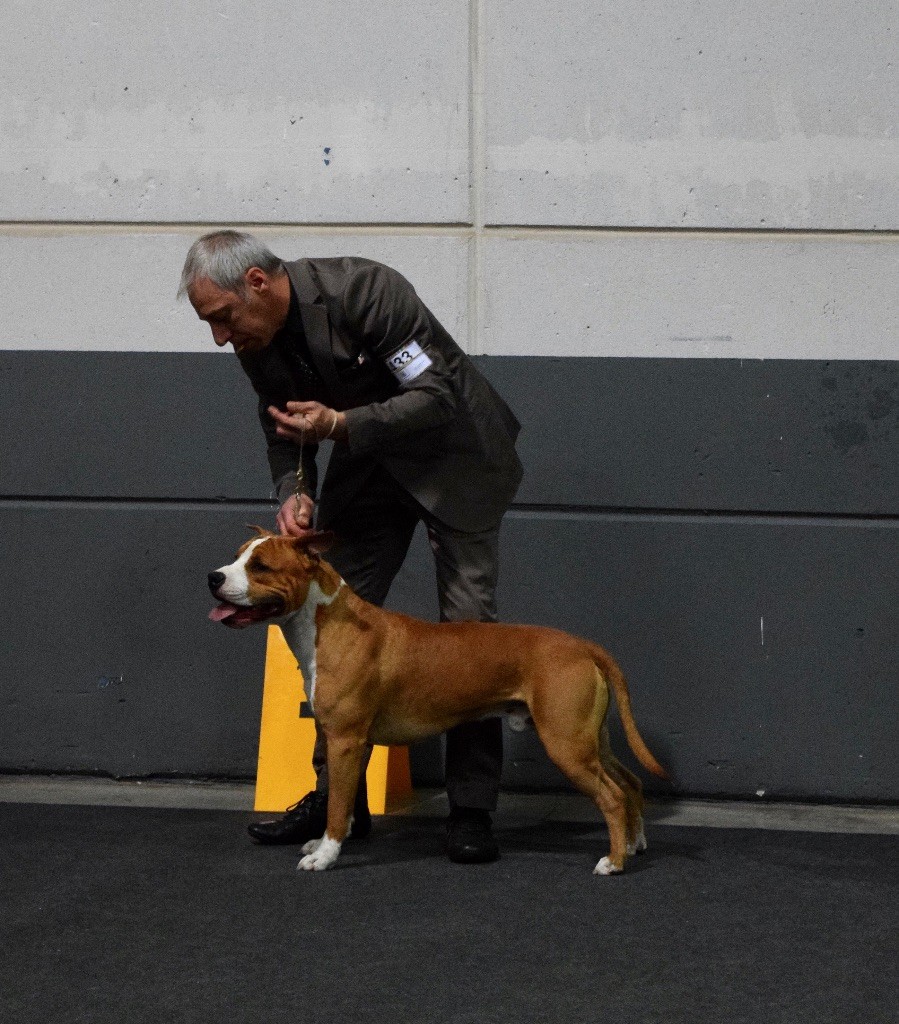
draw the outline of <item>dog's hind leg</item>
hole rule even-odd
[[[618,761],[611,749],[609,742],[607,727],[604,723],[600,737],[600,757],[606,771],[615,781],[625,794],[627,826],[627,851],[629,856],[642,852],[647,848],[643,820],[643,812],[644,802],[642,792],[642,784],[639,778]]]
[[[608,825],[610,840],[610,851],[608,856],[601,858],[594,868],[594,874],[606,875],[620,872],[624,870],[626,858],[629,852],[627,841],[627,801],[625,793],[613,778],[600,767],[598,782],[599,786],[598,797],[594,799],[603,814]]]
[[[595,739],[592,744],[585,736],[580,742],[555,738],[543,741],[549,756],[579,790],[589,796],[602,814],[608,827],[610,846],[609,855],[601,858],[595,867],[594,873],[604,875],[623,872],[628,851],[628,826],[626,794],[611,775],[604,770],[599,758]]]
[[[584,686],[572,687],[573,701],[533,702],[531,712],[540,738],[549,756],[579,790],[589,797],[603,814],[609,830],[610,852],[597,863],[593,873],[605,875],[622,872],[627,854],[627,798],[624,790],[606,770],[600,756],[600,733],[608,706],[608,693],[604,685],[597,686],[592,681],[594,670],[591,664],[591,681],[588,689]]]

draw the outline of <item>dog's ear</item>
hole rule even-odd
[[[272,532],[256,524],[244,524],[249,530],[254,531],[257,537],[261,537],[276,536]]]
[[[314,555],[319,555],[325,553],[333,545],[335,538],[335,534],[331,531],[319,531],[302,539],[301,543],[307,552]]]

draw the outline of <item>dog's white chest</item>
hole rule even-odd
[[[330,596],[325,595],[315,580],[310,585],[306,600],[300,609],[285,619],[282,629],[286,641],[297,660],[302,674],[307,698],[314,711],[317,668],[316,663],[317,628],[316,613],[319,607],[330,605],[336,598],[343,584]]]

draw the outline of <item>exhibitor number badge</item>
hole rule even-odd
[[[392,353],[386,360],[387,367],[401,383],[407,383],[417,377],[432,365],[432,361],[417,342],[411,342]]]

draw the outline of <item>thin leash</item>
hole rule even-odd
[[[297,468],[294,495],[296,499],[294,514],[294,518],[298,525],[302,525],[300,521],[300,500],[304,492],[305,476],[303,465],[303,457],[306,433],[306,428],[304,427],[299,446],[299,460]],[[327,434],[320,440],[326,440],[331,437],[339,420],[339,415],[336,410],[331,410],[334,414],[331,426]],[[303,422],[308,422],[308,418],[305,412],[302,416]]]
[[[300,521],[300,501],[301,497],[304,492],[305,476],[303,465],[303,457],[306,432],[304,428],[301,438],[299,448],[299,460],[296,473],[295,492],[295,500],[294,517],[295,521],[298,525],[302,525]],[[307,422],[307,416],[303,414],[303,420]]]

